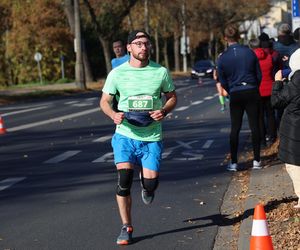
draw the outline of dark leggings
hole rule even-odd
[[[262,142],[265,142],[266,133],[271,139],[276,139],[277,135],[276,124],[275,117],[275,113],[273,107],[272,109],[271,100],[271,96],[264,96],[266,97],[261,97],[260,114],[260,134]],[[266,116],[266,120],[265,122],[265,118]]]
[[[246,111],[248,118],[249,126],[251,130],[252,140],[252,144],[254,156],[254,160],[260,161],[260,141],[259,118],[260,96],[257,89],[246,90],[242,91],[234,92],[230,94],[230,105],[231,127],[230,139],[231,161],[233,163],[237,163],[237,156],[239,140],[239,134],[242,124],[244,111]]]

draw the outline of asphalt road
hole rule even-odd
[[[0,137],[0,249],[33,250],[102,250],[119,249],[115,242],[120,230],[120,221],[115,200],[116,174],[110,141],[115,126],[99,109],[98,105],[100,93],[93,93],[55,98],[4,106],[0,106],[0,111],[8,132]],[[175,80],[179,101],[177,107],[164,121],[164,150],[160,184],[154,202],[149,206],[143,205],[140,195],[141,190],[136,170],[132,189],[133,207],[134,244],[123,249],[165,249],[212,249],[218,227],[221,223],[219,212],[223,197],[231,177],[222,164],[229,149],[228,141],[230,121],[228,111],[221,113],[214,83],[208,79],[199,84],[197,80],[183,78]],[[241,143],[246,138],[247,132],[243,127],[241,135]]]

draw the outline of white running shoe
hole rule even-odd
[[[228,172],[229,171],[233,171],[236,172],[237,171],[237,167],[238,167],[237,163],[229,163],[227,167]]]
[[[260,160],[259,162],[255,160],[253,162],[253,169],[262,169],[261,162]]]

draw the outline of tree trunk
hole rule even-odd
[[[110,45],[108,41],[99,36],[98,37],[100,42],[102,46],[104,55],[105,61],[106,66],[107,74],[111,71],[112,67],[111,66],[111,60],[110,49]]]
[[[79,0],[74,0],[74,10],[75,30],[75,36],[76,40],[75,44],[76,48],[76,56],[75,75],[75,81],[77,86],[81,89],[86,89],[86,85],[83,68],[82,51],[81,29],[80,19]]]
[[[196,50],[194,47],[192,50],[191,48],[190,59],[190,65],[194,65],[195,60]]]
[[[115,30],[119,30],[121,28],[121,24],[123,20],[129,13],[131,8],[136,4],[137,0],[128,0],[128,5],[122,9],[122,10],[118,15],[114,17],[114,28],[110,29],[110,31],[104,31],[99,22],[95,13],[94,9],[91,5],[89,0],[84,0],[84,3],[88,9],[89,14],[90,12],[91,21],[95,27],[98,37],[99,40],[103,48],[104,56],[105,58],[106,72],[109,73],[111,69],[111,60],[110,49],[110,45],[107,40],[114,36],[115,32]]]
[[[134,27],[131,14],[129,12],[128,17],[128,26],[130,27],[130,31],[133,31],[134,29]]]
[[[168,43],[167,38],[164,38],[164,45],[163,50],[165,65],[165,67],[169,69],[170,67],[168,57]]]
[[[70,28],[73,35],[74,35],[75,31],[75,24],[74,11],[74,7],[72,3],[72,0],[64,0],[64,11],[67,17]]]
[[[215,38],[214,49],[214,53],[215,51],[214,56],[215,62],[217,62],[219,53],[219,39],[217,35]]]
[[[74,7],[72,3],[72,0],[65,0],[64,3],[64,11],[67,17],[68,21],[71,31],[71,32],[75,37],[75,24],[74,11]],[[85,44],[83,37],[82,39],[82,56],[83,60],[84,72],[86,82],[90,82],[93,81],[93,78],[91,69],[89,61]]]
[[[91,70],[91,68],[89,60],[87,53],[87,51],[85,41],[86,40],[82,39],[82,53],[84,69],[84,73],[86,82],[92,82],[93,80],[93,76]]]
[[[156,61],[158,64],[160,59],[159,56],[159,50],[160,52],[159,42],[158,29],[156,26],[155,31],[155,40],[156,54]]]
[[[148,4],[148,0],[144,0],[144,27],[145,31],[149,34],[149,11]]]
[[[5,32],[5,48],[4,55],[5,59],[4,66],[4,73],[6,77],[5,78],[5,85],[8,86],[13,85],[15,84],[13,80],[13,67],[11,65],[11,60],[8,55],[7,49],[9,44],[9,29],[7,28]]]
[[[178,32],[175,31],[173,34],[174,36],[174,51],[175,67],[175,71],[180,71],[180,61],[179,44],[179,36]]]
[[[211,30],[210,35],[210,36],[208,48],[208,53],[209,59],[212,59],[213,61],[213,56],[212,52],[213,48],[214,34]]]

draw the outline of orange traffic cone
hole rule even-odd
[[[273,250],[273,246],[271,237],[269,233],[268,227],[267,225],[266,216],[263,205],[259,204],[255,207],[254,213],[252,229],[251,235],[250,246],[250,250]]]
[[[0,117],[0,134],[5,134],[6,133],[6,129],[5,129],[3,120],[1,116]]]

